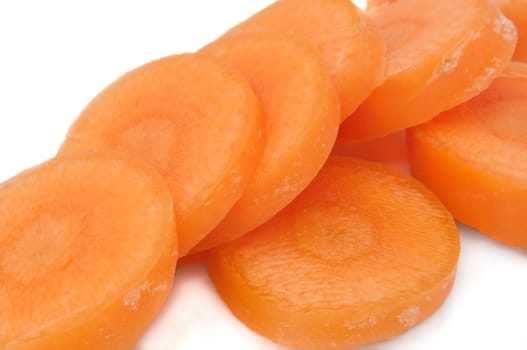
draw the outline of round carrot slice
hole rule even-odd
[[[498,4],[503,12],[516,26],[518,33],[518,40],[514,54],[512,58],[513,60],[527,62],[527,0],[495,0]]]
[[[171,194],[163,178],[152,168],[141,161],[109,155],[96,154],[48,161],[19,175],[0,185],[0,312],[0,348],[6,350],[111,349],[120,350],[131,349],[160,309],[171,289],[177,255],[177,246]]]
[[[213,251],[209,261],[209,274],[219,293],[235,315],[252,329],[280,344],[309,349],[342,349],[393,337],[409,329],[433,313],[444,301],[453,285],[459,252],[459,240],[457,228],[451,215],[428,189],[413,178],[379,164],[348,158],[335,157],[330,159],[314,181],[296,200],[271,220],[239,240]]]
[[[262,123],[258,102],[246,80],[233,68],[203,55],[184,54],[171,56],[149,63],[126,74],[101,92],[85,109],[71,128],[59,154],[69,154],[92,149],[107,149],[127,152],[151,163],[165,176],[174,198],[176,219],[178,225],[180,252],[182,256],[217,225],[242,194],[260,159],[263,148]]]
[[[486,88],[506,67],[511,58],[516,42],[516,31],[514,26],[490,1],[472,0],[444,1],[429,0],[399,0],[387,6],[376,7],[369,11],[370,18],[377,24],[384,35],[387,46],[386,69],[386,80],[373,92],[350,118],[341,127],[339,138],[340,142],[357,142],[380,137],[428,121],[441,112],[451,108],[475,96]]]
[[[316,49],[300,38],[290,34],[262,32],[227,36],[202,49],[202,52],[221,58],[235,65],[247,78],[259,98],[264,113],[266,134],[266,142],[262,160],[242,197],[235,205],[220,224],[193,251],[205,250],[239,237],[265,222],[292,201],[314,178],[328,157],[335,141],[339,123],[338,97],[329,79],[320,56]]]
[[[470,101],[449,111],[443,113],[432,121],[409,130],[408,135],[410,162],[413,173],[437,194],[457,219],[466,224],[474,227],[496,240],[511,245],[527,248],[527,149],[527,64],[513,64],[502,77],[496,79],[488,90]]]
[[[251,31],[270,30],[277,30],[293,32],[303,36],[319,49],[331,78],[337,89],[340,97],[342,121],[348,117],[384,78],[384,63],[385,49],[384,40],[380,32],[374,24],[349,0],[283,0],[276,2],[230,30],[227,35]]]

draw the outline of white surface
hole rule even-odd
[[[56,1],[15,1],[1,0],[0,8],[0,181],[53,156],[71,123],[86,103],[103,87],[126,71],[150,60],[169,54],[196,50],[233,25],[271,2],[267,0],[121,1],[60,2]],[[397,339],[365,348],[369,350],[497,349],[527,350],[527,252],[501,246],[470,230],[462,229],[462,251],[457,282],[447,303],[429,320]],[[204,267],[181,268],[177,274],[175,290],[166,308],[139,345],[139,350],[251,349],[256,350],[283,349],[250,332],[232,316],[215,293]]]

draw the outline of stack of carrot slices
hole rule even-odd
[[[232,311],[246,326],[280,344],[307,349],[342,349],[392,338],[419,324],[442,305],[454,284],[460,248],[456,219],[505,244],[527,248],[527,63],[526,4],[519,0],[371,0],[365,13],[347,0],[280,0],[239,24],[197,52],[160,58],[126,73],[95,97],[72,125],[56,157],[22,173],[0,185],[0,221],[0,348],[7,350],[58,349],[131,349],[162,307],[171,290],[176,263],[206,262],[218,292]],[[388,165],[411,170],[415,178]]]
[[[127,153],[151,163],[164,177],[173,195],[178,229],[180,251],[183,256],[212,229],[218,224],[232,206],[242,195],[259,162],[263,149],[263,121],[259,103],[247,81],[239,72],[229,65],[213,58],[195,54],[185,54],[166,57],[146,64],[126,74],[101,92],[82,112],[70,129],[66,139],[59,151],[60,156],[95,150],[115,150]]]
[[[340,120],[338,96],[326,72],[324,64],[317,50],[302,38],[289,33],[258,32],[225,37],[203,48],[200,52],[222,59],[232,64],[241,71],[248,80],[259,99],[263,111],[266,142],[264,151],[254,177],[249,182],[242,197],[238,201],[223,220],[193,251],[200,251],[212,248],[222,243],[239,237],[267,221],[296,197],[316,175],[328,157],[337,136]]]
[[[516,31],[514,26],[491,2],[478,0],[438,1],[434,0],[399,0],[385,6],[378,6],[369,11],[369,16],[382,32],[386,40],[386,74],[384,82],[372,92],[353,115],[346,120],[340,130],[340,142],[353,143],[377,138],[428,121],[439,113],[473,97],[486,88],[492,80],[504,70],[511,58],[516,42]],[[415,13],[420,13],[419,19],[415,18]]]

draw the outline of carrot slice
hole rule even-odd
[[[337,94],[329,79],[320,56],[316,49],[300,38],[290,34],[261,32],[227,36],[202,49],[202,52],[224,59],[239,68],[249,81],[259,98],[264,112],[266,133],[266,143],[262,160],[242,197],[235,205],[225,218],[193,251],[205,250],[239,237],[265,222],[292,201],[314,178],[328,157],[335,141],[340,120]]]
[[[516,61],[522,61],[527,62],[527,1],[523,0],[495,0],[498,4],[503,12],[516,26],[518,33],[518,40],[514,54],[512,59]]]
[[[218,224],[232,206],[241,196],[260,159],[263,148],[262,128],[263,124],[257,99],[243,76],[231,67],[203,55],[184,54],[171,56],[149,63],[126,74],[101,92],[85,109],[71,128],[59,154],[69,154],[92,149],[107,149],[124,151],[152,163],[165,177],[173,194],[179,235],[180,252],[182,256]]]
[[[209,274],[219,293],[235,315],[252,329],[280,344],[309,349],[342,349],[393,337],[409,329],[432,314],[444,301],[453,285],[459,250],[459,239],[456,225],[450,214],[428,189],[413,178],[379,164],[350,158],[332,157],[310,186],[289,206],[271,220],[248,235],[213,252],[209,261]]]
[[[48,161],[22,173],[0,185],[0,307],[0,348],[5,350],[62,349],[131,349],[158,312],[170,292],[174,274],[177,251],[172,199],[164,179],[152,168],[141,161],[105,154],[96,154]]]
[[[380,6],[382,5],[386,5],[393,2],[397,1],[399,0],[367,0],[367,8],[368,10],[374,7]]]
[[[230,30],[227,34],[237,34],[250,31],[275,30],[293,32],[302,36],[318,48],[322,55],[327,69],[333,82],[337,88],[340,97],[342,121],[348,117],[384,78],[384,59],[385,49],[384,40],[380,32],[372,22],[350,0],[282,0],[274,3]]]
[[[512,64],[505,75],[495,80],[489,89],[477,97],[466,103],[442,114],[432,121],[409,130],[408,135],[410,162],[413,173],[437,194],[457,219],[466,224],[474,227],[496,240],[510,245],[527,248],[527,175],[527,64]]]
[[[500,8],[507,18],[509,18],[515,25],[517,29],[518,39],[515,51],[512,57],[512,61],[527,61],[527,1],[523,0],[493,0]],[[371,9],[372,7],[384,5],[398,0],[368,0],[368,8]]]
[[[405,131],[400,131],[379,139],[353,144],[343,144],[337,143],[332,152],[333,155],[341,156],[354,157],[383,163],[401,170],[407,170],[408,166],[408,161]]]
[[[383,33],[387,44],[386,73],[387,77],[384,83],[374,91],[351,117],[342,125],[340,133],[340,142],[357,142],[384,136],[390,133],[428,121],[441,112],[451,108],[473,97],[486,88],[506,67],[511,58],[516,42],[516,31],[514,26],[491,2],[478,0],[440,1],[434,0],[399,0],[387,6],[374,7],[369,13],[370,17]]]

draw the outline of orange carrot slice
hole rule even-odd
[[[0,298],[0,348],[6,350],[112,349],[119,350],[131,349],[160,309],[171,289],[177,255],[177,246],[171,194],[163,178],[153,168],[138,160],[99,154],[52,160],[22,173],[0,185]]]
[[[292,201],[314,178],[328,157],[335,141],[340,119],[337,94],[329,79],[318,51],[302,39],[291,34],[262,32],[227,36],[205,47],[202,52],[221,58],[235,65],[246,77],[260,99],[265,118],[266,142],[262,160],[242,197],[235,205],[218,227],[201,242],[194,251],[205,250],[239,237],[265,222]]]
[[[384,136],[390,133],[428,121],[441,112],[451,108],[473,97],[486,88],[506,67],[511,58],[516,42],[516,31],[514,26],[491,2],[478,0],[440,1],[433,0],[399,0],[387,6],[376,7],[369,11],[370,16],[384,34],[387,46],[386,71],[387,78],[343,125],[340,132],[340,142],[357,142]]]
[[[69,154],[92,149],[107,149],[124,151],[152,163],[165,177],[173,194],[179,235],[180,252],[182,256],[217,225],[242,194],[260,159],[263,148],[262,123],[258,102],[246,80],[233,68],[203,55],[184,54],[171,56],[149,63],[126,74],[101,92],[85,109],[71,128],[59,154]]]
[[[383,163],[401,170],[406,170],[408,167],[408,161],[405,132],[403,130],[378,139],[354,144],[341,144],[337,143],[334,147],[332,154],[339,156],[355,157],[359,158]]]
[[[342,349],[393,337],[409,329],[432,314],[444,301],[453,285],[459,250],[459,239],[456,225],[450,214],[428,189],[413,178],[379,164],[348,158],[335,158],[330,159],[312,184],[290,205],[271,220],[248,235],[213,252],[209,262],[209,273],[219,293],[235,315],[252,329],[280,344],[309,349]]]
[[[477,97],[466,103],[442,114],[430,122],[409,130],[408,135],[410,162],[413,173],[437,194],[457,219],[466,224],[474,227],[496,240],[511,245],[527,248],[527,131],[527,64],[512,64],[505,75],[495,80],[489,89]]]
[[[384,59],[385,49],[384,40],[380,32],[350,0],[282,0],[276,2],[230,30],[227,35],[252,31],[273,30],[293,32],[302,36],[318,48],[322,55],[327,69],[333,82],[337,88],[340,97],[342,121],[348,117],[384,78]]]
[[[398,1],[399,0],[367,0],[367,9],[370,9],[377,6],[386,5],[393,2]]]
[[[512,58],[514,60],[527,62],[527,1],[523,0],[495,0],[498,4],[503,12],[516,26],[518,33],[518,40],[514,54]]]
[[[509,18],[515,25],[517,29],[518,39],[515,51],[512,57],[512,60],[517,61],[527,61],[527,1],[523,0],[493,0],[500,8],[507,18]],[[368,0],[368,7],[369,9],[373,7],[383,5],[396,1],[398,0]]]

